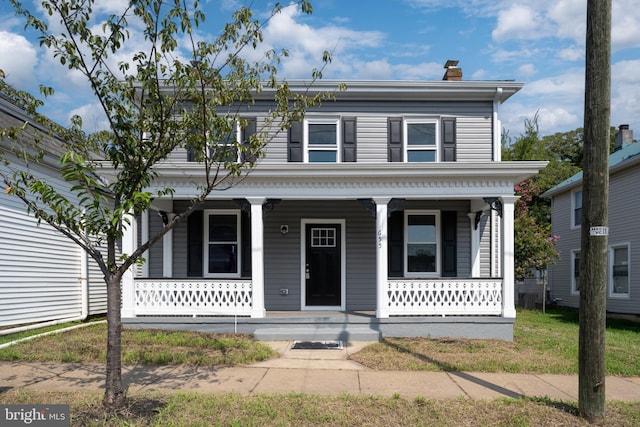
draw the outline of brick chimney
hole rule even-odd
[[[447,60],[444,66],[446,70],[442,80],[451,81],[462,81],[462,69],[457,66],[459,62],[458,60]]]
[[[614,151],[617,151],[627,145],[633,142],[633,131],[629,129],[629,124],[621,124],[616,134],[615,138],[614,147]]]

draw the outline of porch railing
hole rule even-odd
[[[136,315],[148,315],[233,316],[250,316],[252,305],[252,285],[251,280],[186,280],[182,281],[173,279],[138,279],[134,281],[135,297],[135,305],[134,309]]]
[[[389,315],[394,316],[427,315],[498,315],[502,314],[503,297],[502,279],[422,279],[416,280],[401,279],[388,281]]]

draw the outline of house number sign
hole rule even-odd
[[[382,241],[383,239],[382,234],[382,230],[378,230],[378,248],[382,248]]]
[[[608,236],[609,232],[608,227],[603,226],[599,226],[597,227],[590,227],[590,236]]]

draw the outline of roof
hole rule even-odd
[[[609,157],[609,174],[632,165],[640,161],[640,143],[631,143],[612,153]],[[581,171],[543,193],[541,197],[551,197],[564,192],[581,185],[583,178],[583,172]]]

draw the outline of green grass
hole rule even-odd
[[[274,357],[277,353],[267,345],[256,341],[248,335],[229,335],[176,331],[125,329],[122,333],[122,359],[124,364],[148,364],[167,365],[186,364],[208,366],[232,366],[257,362]],[[90,363],[104,363],[106,359],[106,324],[98,324],[29,340],[0,350],[0,360],[9,360]]]
[[[386,338],[381,342],[370,346],[351,357],[355,360],[373,369],[390,370],[463,371],[488,372],[507,372],[573,374],[578,373],[578,314],[576,310],[553,308],[544,314],[540,311],[519,309],[514,328],[514,341],[488,340],[401,338]],[[606,333],[606,370],[609,375],[640,376],[640,324],[628,320],[608,319]]]
[[[130,395],[125,407],[115,412],[106,412],[101,405],[102,394],[98,392],[91,393],[39,392],[34,390],[22,389],[0,393],[0,404],[22,403],[70,404],[70,426],[293,426],[481,426],[589,426],[588,422],[577,417],[576,403],[551,400],[547,398],[501,399],[483,400],[457,399],[434,400],[421,397],[408,398],[403,396],[357,396],[345,394],[334,396],[316,396],[294,393],[277,395],[265,394],[244,395],[234,394],[200,394],[194,393],[148,394],[137,393]],[[606,417],[598,426],[637,426],[640,422],[640,405],[608,401]]]

